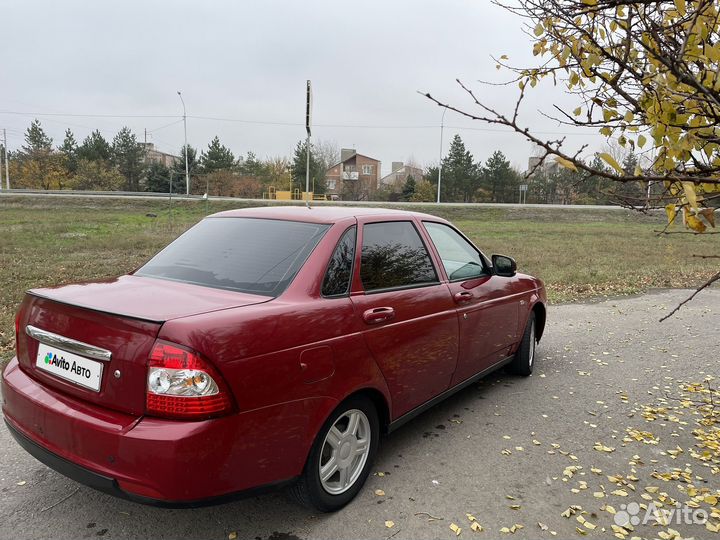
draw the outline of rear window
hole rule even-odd
[[[330,226],[326,224],[318,224],[290,221],[244,218],[207,218],[186,232],[137,271],[135,275],[183,282],[216,288],[275,297],[285,290],[312,251]]]

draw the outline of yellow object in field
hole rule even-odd
[[[275,189],[271,188],[268,198],[278,200],[317,200],[315,197],[313,192],[302,192],[298,189],[291,191],[273,190]],[[323,195],[317,197],[323,197],[321,200],[325,200]]]

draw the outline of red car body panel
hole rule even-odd
[[[77,306],[86,306],[95,311],[122,315],[126,317],[159,322],[195,314],[266,302],[270,298],[239,292],[232,292],[173,281],[164,281],[160,288],[156,279],[131,275],[125,275],[120,277],[99,281],[32,290],[34,295]]]
[[[369,392],[379,407],[384,426],[408,417],[444,392],[503,361],[515,351],[530,313],[538,305],[544,322],[545,293],[541,281],[518,273],[515,277],[490,276],[450,283],[422,221],[447,222],[434,216],[381,209],[273,207],[219,213],[216,218],[248,217],[332,224],[286,290],[276,298],[241,293],[130,275],[106,281],[30,291],[19,309],[17,356],[4,371],[2,408],[9,426],[33,445],[97,475],[113,480],[120,494],[162,502],[189,503],[291,479],[301,474],[316,433],[338,404],[355,392]],[[236,408],[231,414],[203,421],[177,421],[145,415],[148,356],[156,338],[191,348],[209,361],[229,386]],[[365,293],[359,275],[363,224],[397,220],[413,222],[428,249],[440,282],[415,288]],[[34,367],[39,343],[21,331],[28,325],[112,351],[112,358],[104,370],[99,393],[65,382]],[[339,239],[351,225],[358,228],[351,292],[344,297],[324,298],[320,291],[327,264]],[[364,313],[385,306],[394,309],[393,318],[368,325]],[[456,302],[457,292],[469,292],[473,298]]]
[[[95,473],[116,480],[120,492],[142,498],[171,503],[191,503],[296,477],[302,468],[313,430],[318,428],[322,411],[331,411],[337,403],[328,397],[285,403],[214,419],[196,422],[173,421],[149,417],[138,417],[95,406],[46,387],[28,376],[13,359],[4,372],[3,393],[5,419],[14,430],[56,455]]]

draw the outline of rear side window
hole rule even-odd
[[[431,222],[424,222],[425,227],[429,234],[440,256],[443,265],[450,281],[471,279],[486,274],[486,269],[479,253],[465,238],[452,228],[443,224]]]
[[[229,290],[275,297],[285,290],[330,225],[290,221],[246,218],[207,218],[186,232],[137,271],[136,275],[170,280]]]
[[[341,296],[349,294],[352,270],[355,252],[356,236],[356,228],[354,225],[344,233],[337,245],[328,266],[322,285],[322,296]]]
[[[371,223],[363,226],[363,236],[360,274],[365,291],[382,289],[408,287],[437,282],[438,278],[427,250],[413,224],[406,221]]]

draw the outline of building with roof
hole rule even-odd
[[[393,191],[400,191],[410,176],[417,182],[423,179],[424,175],[423,171],[418,167],[411,165],[407,165],[402,162],[392,162],[391,173],[381,178],[380,183],[381,187],[389,189]]]
[[[156,163],[160,163],[169,168],[173,166],[175,163],[180,161],[180,156],[173,155],[168,153],[162,152],[156,149],[154,143],[147,143],[141,142],[139,144],[143,150],[145,164]]]
[[[328,169],[325,176],[327,195],[340,197],[345,200],[369,200],[380,185],[380,173],[381,161],[359,153],[354,149],[348,149],[342,148],[340,161]]]

